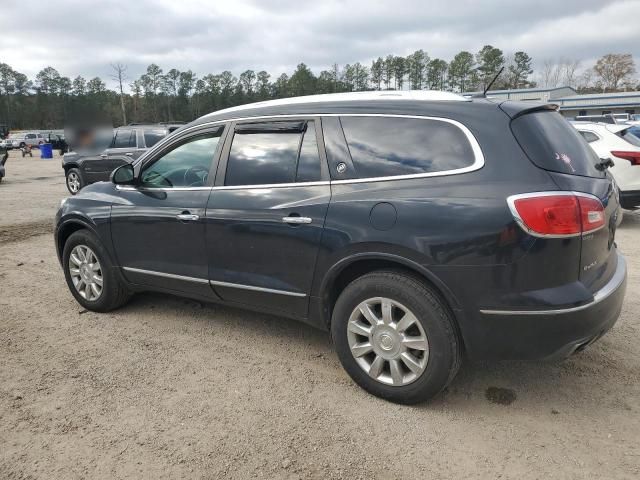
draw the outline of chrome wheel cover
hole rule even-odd
[[[347,332],[349,346],[352,354],[357,363],[371,378],[386,385],[397,386],[407,385],[418,379],[426,369],[429,356],[429,343],[424,329],[413,313],[405,306],[391,299],[383,297],[375,297],[363,301],[353,310],[348,321]]]
[[[72,193],[77,193],[80,189],[80,179],[78,174],[74,172],[72,172],[67,175],[67,184],[69,188]]]
[[[88,247],[84,245],[77,245],[71,252],[68,264],[71,279],[73,284],[80,296],[89,301],[97,301],[101,295],[103,288],[103,278],[101,266],[94,252]]]

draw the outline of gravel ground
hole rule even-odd
[[[630,266],[628,293],[620,321],[610,333],[585,351],[561,363],[466,363],[449,389],[429,404],[407,407],[379,401],[354,385],[340,366],[326,334],[284,319],[154,294],[138,295],[120,311],[99,315],[81,309],[67,290],[50,235],[54,211],[66,192],[58,158],[40,161],[35,150],[33,159],[20,159],[13,152],[7,164],[7,177],[0,187],[0,374],[0,478],[352,478],[640,478],[640,298],[640,215],[628,214],[618,232],[618,243]]]

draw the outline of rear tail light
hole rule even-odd
[[[592,232],[601,228],[605,222],[604,208],[601,202],[597,197],[587,194],[572,192],[538,192],[511,196],[507,200],[513,216],[523,229],[534,236],[547,237],[566,237],[575,236]]]
[[[626,151],[612,151],[611,154],[617,157],[630,161],[632,165],[640,165],[640,152]]]

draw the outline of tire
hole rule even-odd
[[[27,145],[23,142],[22,141],[19,145],[19,148],[22,148],[26,146]]]
[[[402,273],[390,271],[378,271],[363,276],[355,280],[346,287],[335,304],[331,324],[331,334],[339,358],[346,371],[356,383],[371,394],[395,403],[412,404],[433,398],[447,386],[458,372],[462,357],[461,343],[452,315],[437,295],[419,279]],[[377,302],[385,303],[387,298],[393,306],[390,310],[392,323],[383,322],[382,309],[377,310]],[[378,322],[375,329],[358,308],[366,301]],[[363,352],[375,345],[372,351],[356,359],[350,346],[354,344]],[[400,321],[407,312],[413,315],[410,326],[404,330]],[[374,362],[384,363],[381,373],[374,379],[368,372],[381,371],[374,367]],[[368,326],[369,337],[360,334],[364,333],[357,326]],[[401,355],[396,358],[383,358],[383,362],[376,360],[385,356]],[[417,349],[404,350],[408,345],[416,345]],[[394,327],[390,333],[391,325],[401,326],[397,331]],[[406,357],[415,362],[405,362]],[[409,338],[415,343],[409,344]],[[426,343],[422,340],[426,335]]]
[[[73,195],[75,195],[86,185],[78,168],[69,168],[65,173],[66,181],[66,185],[69,192]]]
[[[115,309],[125,304],[129,298],[130,294],[120,279],[108,255],[100,242],[93,233],[88,230],[80,230],[75,232],[68,238],[63,250],[63,266],[66,282],[73,296],[85,309],[98,312],[107,312]],[[79,276],[73,277],[70,267],[70,262],[75,270],[79,270],[77,261],[72,258],[72,252],[76,259],[84,260],[78,253],[77,246],[80,251],[86,248],[94,257],[88,256],[85,249],[86,266],[89,271],[95,277],[98,273],[102,283],[99,295],[92,299],[91,295],[95,295],[95,290],[90,286],[90,295],[86,295],[86,283]],[[94,272],[90,265],[96,265],[91,259],[96,258],[100,269]],[[83,281],[77,289],[76,284],[79,280]]]

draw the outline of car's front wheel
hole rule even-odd
[[[346,287],[336,302],[332,317],[331,333],[340,360],[345,369],[355,382],[370,393],[393,402],[409,404],[430,399],[446,387],[456,374],[461,362],[461,345],[452,316],[438,296],[423,282],[409,275],[391,271],[380,271],[365,275],[355,280]]]
[[[69,192],[73,195],[77,194],[84,186],[84,182],[80,173],[77,168],[72,168],[66,171],[66,185]]]
[[[63,250],[63,266],[66,281],[73,296],[85,309],[101,312],[110,311],[123,305],[129,299],[129,293],[117,275],[109,257],[97,238],[89,230],[80,230],[75,232],[68,238]]]

